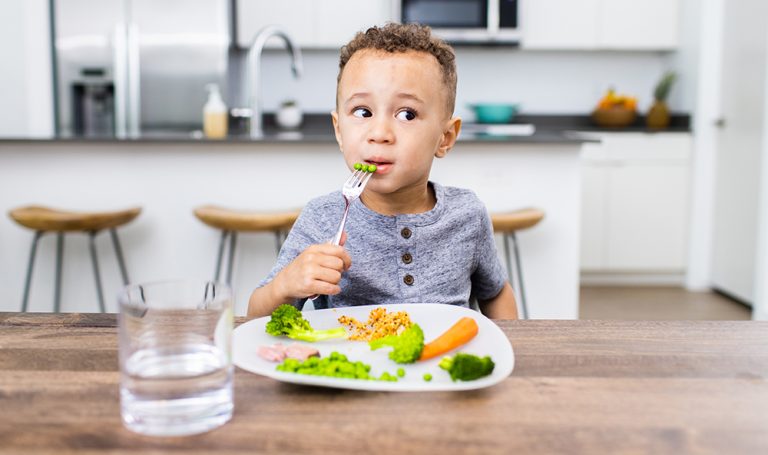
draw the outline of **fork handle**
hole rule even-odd
[[[350,202],[345,198],[345,209],[343,213],[342,219],[339,225],[337,232],[332,241],[333,244],[338,246],[340,244],[347,218],[350,206]]]

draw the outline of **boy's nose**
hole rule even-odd
[[[389,119],[380,116],[370,123],[370,128],[368,132],[368,143],[390,143],[394,142],[394,133],[391,125]]]

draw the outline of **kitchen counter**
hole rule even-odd
[[[604,453],[747,454],[768,453],[768,349],[768,322],[695,321],[495,321],[509,338],[515,353],[515,367],[510,377],[490,388],[464,392],[394,393],[343,390],[287,384],[235,368],[235,412],[232,421],[209,433],[185,437],[144,437],[126,430],[120,422],[116,322],[115,314],[42,314],[0,313],[0,453],[216,453],[221,455],[247,453],[324,453],[349,451],[371,453],[571,453],[600,454]]]
[[[40,142],[162,142],[179,143],[263,143],[267,144],[282,143],[335,143],[330,116],[323,114],[315,114],[307,115],[301,128],[294,130],[282,130],[276,126],[273,115],[267,114],[264,121],[264,136],[255,139],[243,134],[234,134],[222,140],[213,140],[205,139],[200,131],[191,126],[186,129],[156,129],[144,130],[139,137],[126,139],[117,139],[113,137],[81,137],[65,136],[21,138],[17,137],[0,138],[0,143],[25,141]],[[535,131],[531,134],[520,134],[516,132],[512,134],[491,134],[481,131],[486,125],[466,123],[458,139],[459,143],[485,143],[548,144],[594,142],[594,138],[573,134],[577,131],[594,132],[655,132],[644,127],[642,116],[630,127],[618,129],[597,127],[591,123],[590,117],[585,115],[519,115],[515,121],[515,125],[534,125]],[[690,118],[686,115],[674,115],[669,129],[664,132],[690,132]]]
[[[6,142],[0,145],[0,214],[22,205],[37,204],[84,211],[114,210],[141,205],[142,215],[119,230],[129,276],[135,282],[181,277],[200,279],[212,277],[221,233],[203,224],[192,214],[196,206],[214,204],[235,209],[264,211],[300,208],[313,198],[339,190],[349,173],[335,141],[319,142],[84,141]],[[537,207],[547,214],[541,223],[518,234],[525,273],[525,286],[531,318],[573,319],[578,316],[581,161],[582,141],[526,143],[501,141],[461,142],[444,158],[433,161],[431,178],[443,185],[472,189],[491,212]],[[19,309],[33,233],[4,216],[0,221],[0,287],[9,299],[0,302],[0,312]],[[276,259],[274,235],[253,233],[240,235],[234,260],[235,315],[245,314],[249,293],[270,271]],[[63,307],[63,311],[94,312],[97,308],[86,235],[66,235],[62,299],[73,307]],[[42,236],[38,250],[29,302],[29,311],[50,311],[52,307],[55,236]],[[122,283],[108,235],[102,234],[96,237],[107,309],[115,309],[114,296]],[[497,236],[497,250],[503,258],[502,236]]]

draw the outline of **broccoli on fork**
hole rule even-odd
[[[320,341],[328,339],[339,338],[343,338],[348,335],[343,327],[338,327],[333,329],[321,330],[314,330],[298,309],[291,305],[282,304],[272,312],[270,321],[266,325],[266,332],[271,335],[276,336],[284,335],[290,338],[310,342]]]
[[[418,360],[424,347],[424,337],[422,329],[416,324],[412,324],[410,327],[398,335],[389,335],[369,342],[370,350],[376,350],[382,347],[389,346],[394,348],[389,354],[389,358],[397,363],[405,364],[406,363],[413,363]]]

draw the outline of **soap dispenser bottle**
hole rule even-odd
[[[213,83],[205,85],[208,92],[208,99],[203,110],[203,129],[205,137],[213,139],[219,139],[227,137],[227,109],[222,99],[218,85]]]

